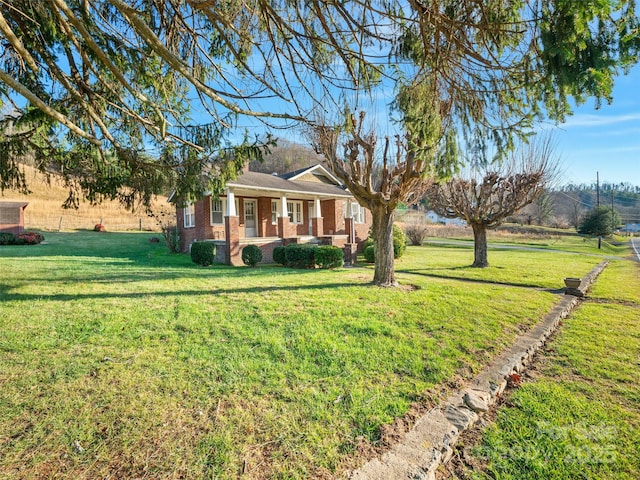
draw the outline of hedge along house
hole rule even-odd
[[[186,252],[194,241],[212,241],[216,243],[216,260],[230,265],[242,265],[241,252],[245,245],[256,244],[262,249],[264,263],[272,262],[273,248],[293,243],[312,243],[333,245],[345,249],[345,263],[352,263],[358,250],[367,238],[371,222],[371,213],[357,202],[336,177],[319,164],[304,169],[281,175],[246,171],[235,180],[227,183],[225,194],[217,198],[209,195],[183,207],[177,206],[177,220],[181,250]]]
[[[23,232],[24,228],[24,211],[28,204],[28,202],[14,201],[2,201],[0,204],[0,233],[5,233],[3,232],[11,233],[16,236]]]

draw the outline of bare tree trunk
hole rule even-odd
[[[473,223],[472,227],[474,234],[474,260],[473,267],[484,268],[489,266],[487,256],[487,243],[486,226],[483,224],[477,224]]]
[[[394,212],[389,213],[384,205],[374,207],[373,214],[373,236],[375,247],[375,267],[373,283],[379,286],[389,287],[398,285],[395,278],[394,263],[393,236],[393,232]]]

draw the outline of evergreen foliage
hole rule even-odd
[[[273,261],[281,265],[286,265],[285,249],[286,248],[282,246],[278,246],[274,248],[273,253]]]
[[[215,255],[216,247],[215,243],[206,241],[200,242],[195,242],[191,244],[190,254],[192,262],[197,264],[201,266],[208,266],[212,265],[215,259]]]
[[[393,242],[394,258],[397,259],[401,257],[404,253],[406,249],[407,239],[406,235],[400,227],[394,224],[393,227]]]
[[[371,244],[364,247],[363,254],[366,262],[370,263],[374,263],[375,261],[375,245]]]
[[[315,251],[318,246],[307,244],[290,244],[285,247],[285,254],[286,266],[293,268],[313,269],[315,266]]]
[[[321,269],[329,269],[342,267],[344,264],[344,251],[340,248],[336,246],[322,245],[323,246],[318,246],[314,253],[315,262]]]
[[[263,258],[262,250],[256,245],[246,245],[242,250],[241,254],[241,258],[244,264],[251,267],[255,267]]]
[[[606,236],[611,235],[620,223],[620,218],[618,212],[606,206],[598,206],[585,215],[578,229],[579,234],[595,236]]]

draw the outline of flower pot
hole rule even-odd
[[[579,278],[568,277],[564,279],[564,282],[567,288],[571,288],[575,289],[579,287],[581,283],[581,279]]]

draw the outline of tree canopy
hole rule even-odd
[[[485,155],[491,142],[499,153],[532,127],[539,114],[562,121],[570,111],[570,99],[580,102],[589,97],[610,102],[614,76],[637,62],[640,41],[635,0],[605,0],[594,2],[559,0],[443,0],[437,2],[369,0],[291,2],[287,1],[233,0],[223,3],[210,0],[6,0],[0,3],[0,55],[0,94],[6,113],[0,139],[0,188],[28,188],[15,158],[26,156],[44,171],[53,167],[65,175],[72,187],[71,204],[79,192],[97,201],[104,196],[143,201],[169,177],[181,196],[196,195],[206,189],[220,189],[247,159],[259,157],[263,143],[247,133],[243,140],[235,140],[240,118],[260,118],[267,122],[309,122],[338,113],[344,118],[343,105],[360,96],[347,94],[377,86],[395,91],[404,139],[412,155],[423,156],[424,177],[434,172],[434,162],[450,168],[452,138],[463,132],[476,153]],[[358,111],[361,105],[349,105],[350,111]]]
[[[381,35],[376,32],[386,26],[376,8],[368,2],[342,2],[232,1],[223,3],[204,0],[19,0],[0,3],[0,29],[1,35],[0,96],[6,108],[0,162],[0,188],[27,188],[15,158],[27,155],[44,171],[53,164],[87,195],[116,195],[154,190],[160,176],[173,176],[179,192],[189,196],[207,187],[220,187],[246,160],[258,156],[263,142],[247,136],[244,142],[228,142],[242,116],[302,121],[311,109],[336,97],[332,90],[364,86],[380,75],[362,50]]]

